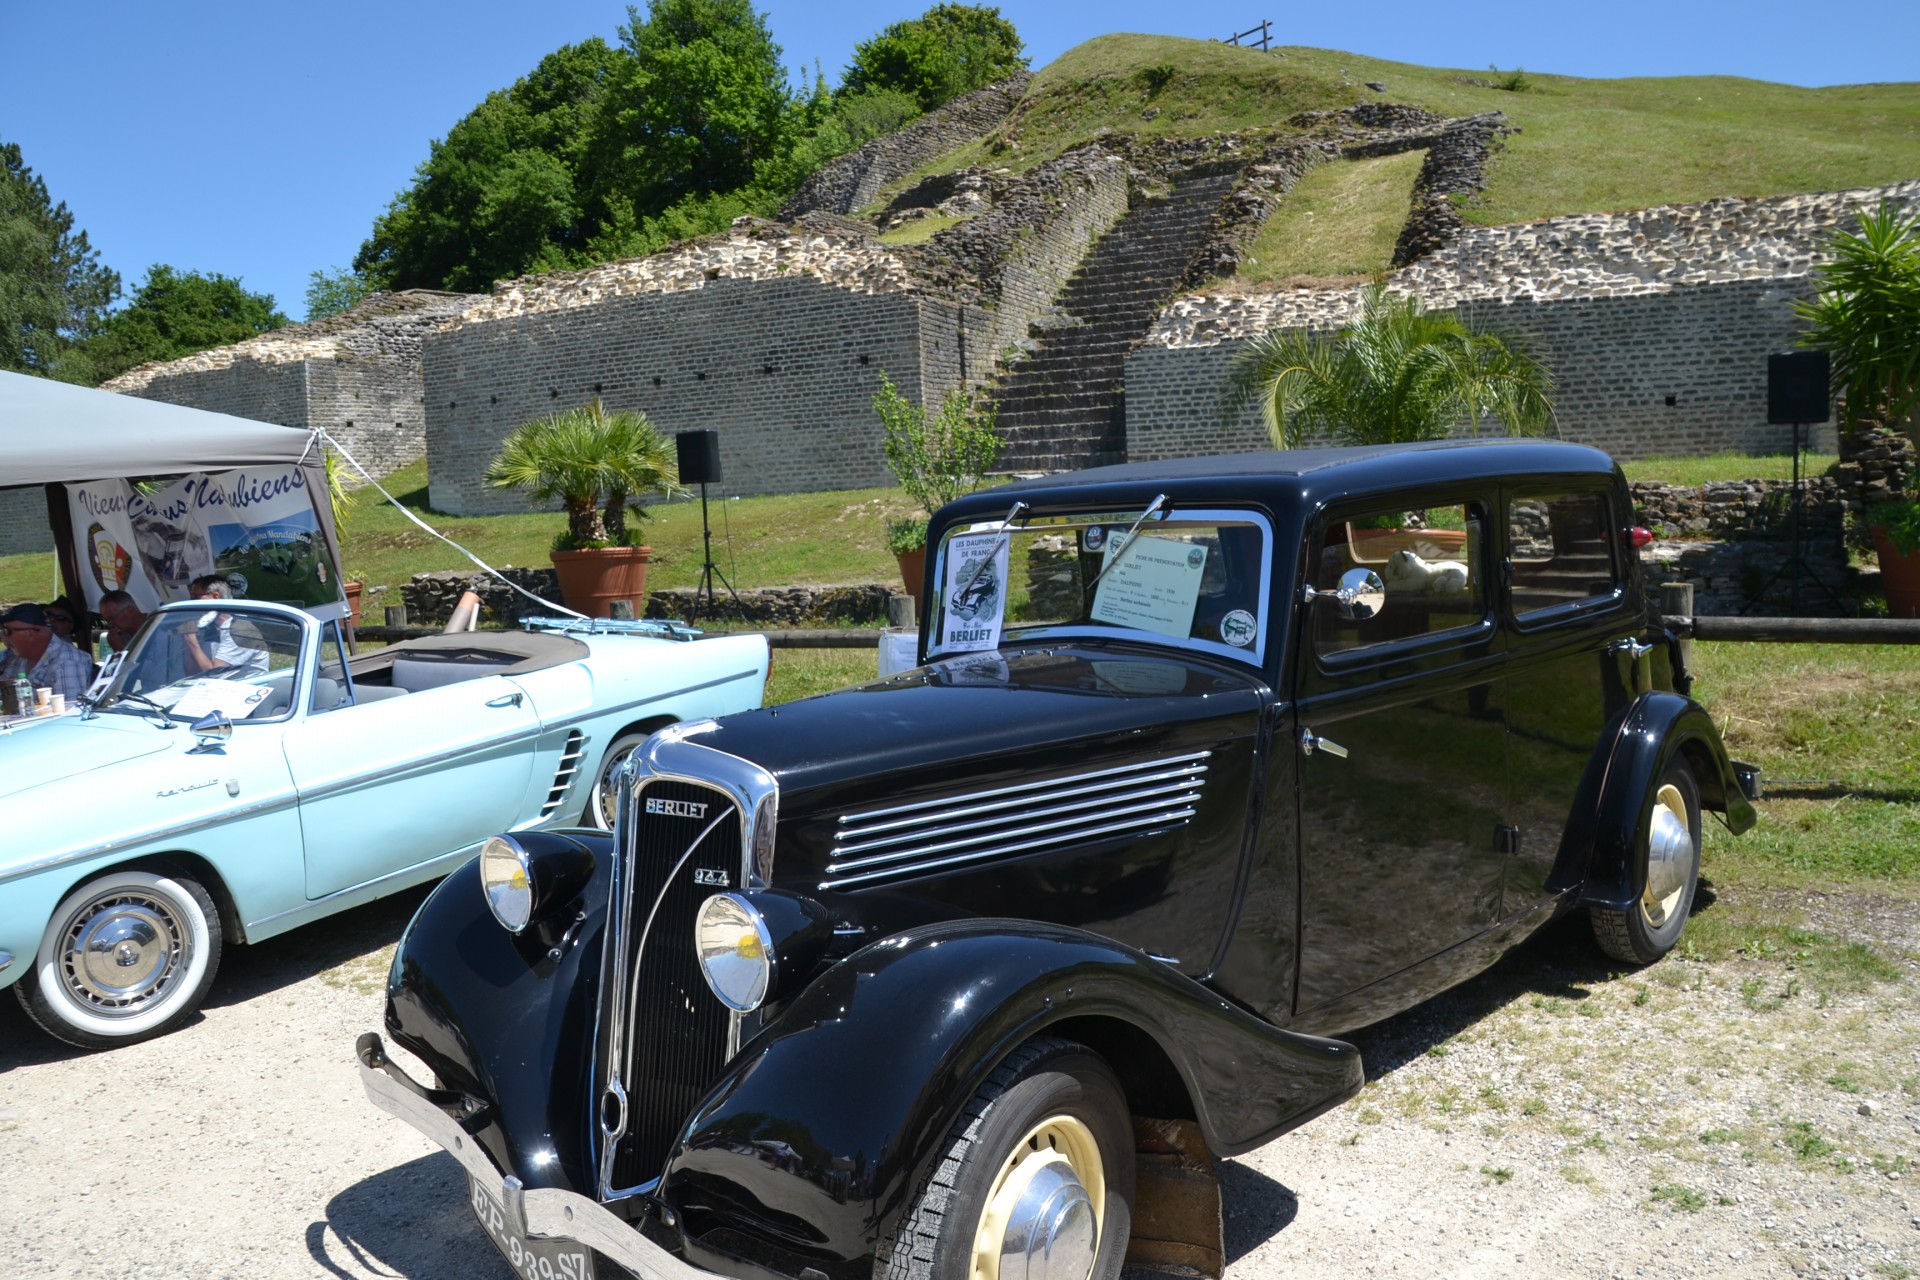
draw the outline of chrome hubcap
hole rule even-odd
[[[59,963],[69,994],[95,1012],[109,1016],[130,1016],[164,992],[190,959],[185,930],[167,903],[147,894],[123,893],[91,903],[77,913],[64,934]]]
[[[1071,1116],[1057,1116],[1038,1123],[1014,1149],[997,1175],[975,1236],[972,1280],[1088,1280],[1096,1260],[1104,1201],[1104,1182],[1098,1145],[1087,1125]]]
[[[1678,788],[1670,784],[1660,787],[1649,823],[1647,886],[1642,899],[1642,909],[1648,924],[1656,929],[1662,927],[1679,908],[1693,864],[1695,849],[1689,826],[1687,806]]]

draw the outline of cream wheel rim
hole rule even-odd
[[[1073,1116],[1057,1115],[1040,1121],[1012,1148],[992,1182],[974,1239],[971,1280],[1084,1280],[1090,1275],[1104,1228],[1105,1179],[1099,1144],[1086,1124]],[[1091,1231],[1082,1248],[1073,1248],[1078,1207],[1082,1201],[1091,1217]],[[1056,1257],[1051,1246],[1056,1242],[1066,1246],[1067,1257]],[[1084,1255],[1084,1267],[1070,1255]],[[1019,1263],[1006,1268],[1003,1276],[1003,1260]]]
[[[1649,818],[1647,881],[1641,900],[1641,910],[1648,926],[1655,929],[1663,928],[1680,908],[1691,872],[1695,850],[1686,801],[1678,787],[1670,783],[1660,786]]]

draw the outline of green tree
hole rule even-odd
[[[1416,297],[1395,297],[1376,284],[1364,293],[1360,315],[1331,336],[1298,331],[1271,332],[1255,340],[1235,361],[1229,400],[1237,407],[1256,400],[1276,448],[1297,448],[1311,435],[1324,432],[1340,444],[1385,444],[1445,438],[1463,418],[1477,436],[1483,419],[1493,418],[1511,435],[1539,435],[1552,429],[1552,373],[1517,343],[1479,329],[1452,313],[1427,311]]]
[[[644,414],[632,411],[607,411],[597,399],[587,405],[524,423],[507,436],[485,474],[485,482],[492,487],[521,490],[537,503],[559,502],[567,518],[568,530],[556,540],[555,550],[570,550],[628,544],[626,515],[646,518],[645,510],[633,505],[632,496],[649,492],[679,493],[674,445]]]
[[[53,374],[70,345],[90,335],[122,289],[118,274],[101,266],[84,230],[77,230],[66,204],[52,202],[44,181],[26,165],[17,144],[0,143],[0,370]]]
[[[1883,201],[1876,210],[1859,213],[1859,232],[1837,231],[1827,242],[1833,259],[1818,270],[1819,291],[1813,300],[1796,302],[1795,311],[1808,325],[1801,344],[1831,352],[1835,378],[1843,394],[1848,428],[1875,421],[1897,427],[1904,424],[1920,445],[1914,409],[1920,406],[1920,214],[1903,217],[1891,202]]]
[[[247,291],[237,277],[176,271],[165,263],[152,266],[126,307],[108,317],[74,355],[84,360],[89,381],[102,382],[144,362],[173,359],[243,340],[287,325],[289,318],[277,310],[272,295]]]
[[[597,37],[547,55],[529,75],[492,94],[435,143],[407,189],[396,196],[354,258],[353,271],[379,289],[438,288],[484,293],[497,280],[535,270],[578,265],[601,218],[582,196],[581,170],[590,127],[613,70],[624,58]]]
[[[306,291],[306,320],[311,321],[343,313],[378,290],[377,286],[370,280],[349,268],[335,268],[328,270],[316,270],[310,273],[310,281]]]
[[[933,414],[901,395],[885,372],[871,402],[882,423],[884,459],[909,498],[921,506],[926,516],[888,521],[887,548],[897,556],[925,546],[928,519],[944,504],[980,486],[995,461],[1001,443],[996,433],[997,406],[990,401],[979,404],[961,387],[950,388]]]
[[[776,155],[786,134],[794,99],[764,15],[754,12],[748,0],[652,0],[644,20],[633,8],[621,39],[629,56],[616,62],[590,144],[593,195],[610,222],[619,211],[637,221],[660,214],[684,198],[733,191],[751,184],[756,163]]]
[[[1001,17],[997,7],[940,3],[915,19],[894,23],[858,46],[841,85],[842,94],[857,94],[876,89],[894,89],[911,95],[928,111],[964,93],[1004,79],[1027,66],[1022,41],[1012,23]]]

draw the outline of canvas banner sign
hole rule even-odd
[[[282,464],[186,475],[158,489],[143,490],[122,479],[110,479],[65,485],[86,606],[96,610],[105,591],[125,589],[144,611],[187,596],[192,580],[212,573],[224,578],[233,597],[278,601],[306,608],[343,601],[338,569],[328,552],[306,473],[298,465]]]

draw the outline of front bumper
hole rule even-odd
[[[355,1046],[362,1085],[375,1106],[404,1120],[452,1155],[474,1181],[496,1196],[505,1209],[510,1230],[519,1235],[576,1241],[612,1259],[643,1280],[712,1280],[713,1273],[701,1269],[647,1239],[640,1231],[590,1198],[558,1188],[525,1189],[517,1176],[501,1174],[488,1156],[448,1113],[429,1099],[436,1093],[415,1082],[387,1056],[379,1034],[361,1034]]]

